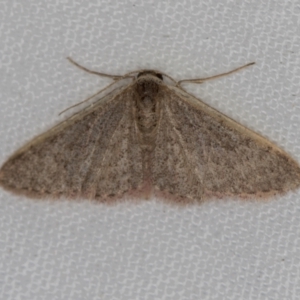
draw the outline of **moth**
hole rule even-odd
[[[113,76],[89,70],[68,59],[74,64],[90,73],[111,78],[116,82],[126,79],[131,80],[126,84],[114,90],[56,126],[32,140],[11,156],[0,169],[0,186],[14,193],[36,198],[55,198],[64,197],[72,199],[76,198],[95,199],[101,202],[109,202],[127,198],[147,198],[152,195],[175,202],[185,203],[189,202],[198,203],[211,198],[231,197],[248,198],[264,198],[298,188],[300,184],[300,168],[297,162],[281,149],[260,135],[250,130],[186,92],[180,85],[184,82],[198,83],[237,71],[243,67],[210,78],[176,81],[166,74],[153,70],[144,70],[131,72],[123,76]]]

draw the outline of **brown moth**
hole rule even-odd
[[[272,143],[189,94],[179,85],[183,82],[201,83],[205,80],[229,74],[241,68],[219,75],[204,79],[185,80],[177,82],[167,75],[158,71],[146,70],[132,72],[122,76],[113,76],[88,70],[74,62],[70,59],[74,64],[91,73],[112,78],[115,82],[128,78],[132,78],[131,82],[99,99],[91,105],[29,142],[15,153],[5,162],[0,171],[0,186],[15,193],[37,198],[51,197],[84,198],[94,199],[104,202],[135,197],[144,198],[153,195],[176,202],[192,202],[199,203],[211,197],[218,198],[226,196],[245,198],[266,197],[296,189],[300,184],[300,166],[289,155]],[[174,82],[169,84],[164,83],[166,78]]]

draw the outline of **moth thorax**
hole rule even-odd
[[[136,85],[136,89],[138,96],[136,102],[137,123],[139,128],[141,132],[146,133],[151,133],[156,127],[158,119],[158,106],[159,104],[157,100],[158,98],[157,96],[159,92],[159,85],[156,81],[149,78],[143,78],[143,80],[139,80]]]

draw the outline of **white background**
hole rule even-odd
[[[300,161],[300,1],[253,1],[222,1],[212,0],[154,1],[96,0],[92,1],[68,0],[44,1],[0,0],[0,165],[15,150],[36,135],[46,130],[66,116],[58,117],[60,111],[84,99],[107,84],[109,80],[88,74],[70,64],[65,58],[69,56],[89,68],[108,73],[119,74],[142,68],[159,69],[177,79],[210,76],[227,71],[254,60],[256,65],[235,74],[200,85],[186,85],[186,89],[209,104],[274,142]],[[208,202],[200,206],[178,207],[165,204],[158,199],[108,206],[88,202],[52,201],[35,201],[0,190],[0,299],[10,300],[23,299],[123,299],[300,299],[300,190],[266,202],[241,202],[230,199]]]

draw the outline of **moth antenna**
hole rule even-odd
[[[126,76],[112,75],[106,74],[90,70],[84,67],[73,60],[72,58],[68,57],[67,58],[68,60],[77,67],[91,74],[94,74],[99,76],[111,78],[115,81],[113,82],[107,86],[89,97],[84,100],[77,103],[65,109],[58,114],[59,116],[70,109],[80,105],[88,101],[98,95],[105,90],[113,85],[117,82],[123,79],[132,77],[133,78],[135,77],[133,76],[128,76],[128,74],[124,75]]]
[[[88,69],[74,61],[72,58],[68,57],[67,58],[68,60],[77,67],[84,71],[89,73],[92,74],[104,77],[107,77],[112,79],[116,81],[117,80],[121,79],[125,76],[117,75],[112,75],[99,72]]]
[[[192,79],[187,79],[178,81],[177,84],[179,87],[182,83],[186,82],[191,83],[195,83],[200,84],[204,82],[205,81],[211,80],[225,76],[226,76],[233,73],[238,71],[247,67],[255,64],[255,62],[252,62],[247,64],[232,70],[228,72],[223,73],[209,77],[204,78]]]

